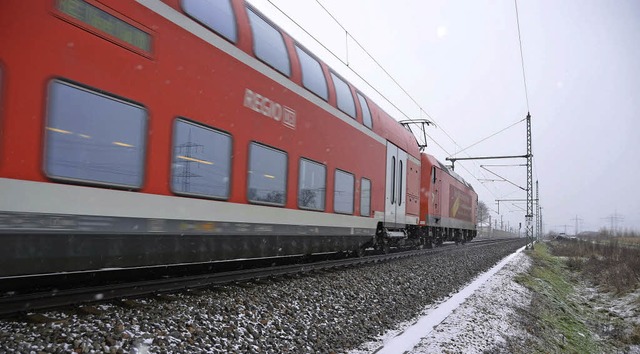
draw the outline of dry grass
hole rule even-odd
[[[567,257],[566,265],[572,270],[580,271],[596,283],[618,293],[622,293],[634,290],[640,282],[640,248],[629,246],[628,241],[619,237],[612,237],[605,240],[601,239],[597,242],[577,240],[554,241],[552,249],[554,255]],[[632,241],[637,241],[634,236]]]
[[[617,239],[619,240],[620,244],[638,247],[640,247],[640,237],[635,237],[627,236],[625,237],[618,237]]]

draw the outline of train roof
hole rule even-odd
[[[432,166],[436,166],[455,179],[469,188],[475,191],[472,185],[469,183],[461,176],[454,171],[448,166],[439,161],[439,160],[430,154],[422,153],[423,161],[426,159]]]

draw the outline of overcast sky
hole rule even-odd
[[[324,12],[316,0],[270,0],[336,54],[340,60],[333,57],[265,0],[249,0],[258,8],[398,119],[429,118],[437,124],[437,128],[431,128],[428,151],[442,161],[477,142],[525,118],[529,109],[532,116],[534,165],[534,180],[539,180],[543,221],[547,230],[574,232],[577,216],[580,231],[610,227],[615,213],[617,227],[640,230],[640,77],[640,0],[519,0],[518,4],[529,104],[527,108],[518,39],[514,0],[347,0],[318,0],[349,32],[350,37]],[[526,203],[501,202],[498,217],[496,199],[525,199],[527,193],[510,183],[485,181],[497,178],[479,165],[525,164],[526,159],[456,162],[456,171],[474,186],[480,197],[493,211],[493,218],[502,218],[512,226],[524,221]],[[497,155],[522,155],[526,153],[526,124],[521,122],[497,136],[463,151],[458,157]],[[526,187],[526,167],[486,166],[490,170],[522,187]],[[352,38],[359,42],[407,91],[417,103],[413,102],[367,59]],[[346,62],[403,112],[396,110],[341,63]]]

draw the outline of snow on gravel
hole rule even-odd
[[[516,275],[528,270],[531,264],[530,259],[520,249],[517,253],[510,255],[487,272],[481,275],[464,289],[442,302],[425,309],[422,316],[415,321],[403,323],[395,330],[390,331],[373,342],[367,343],[358,350],[352,350],[350,354],[375,353],[380,354],[409,352],[414,354],[444,352],[482,353],[504,343],[506,338],[525,334],[518,324],[516,309],[528,307],[531,297],[529,290],[513,281]]]

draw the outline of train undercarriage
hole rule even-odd
[[[391,248],[413,248],[417,249],[439,247],[445,242],[455,242],[456,245],[465,243],[472,240],[477,234],[476,230],[450,228],[442,227],[407,225],[407,228],[387,228],[380,224],[377,229],[376,235],[371,244],[374,248],[387,254]]]

